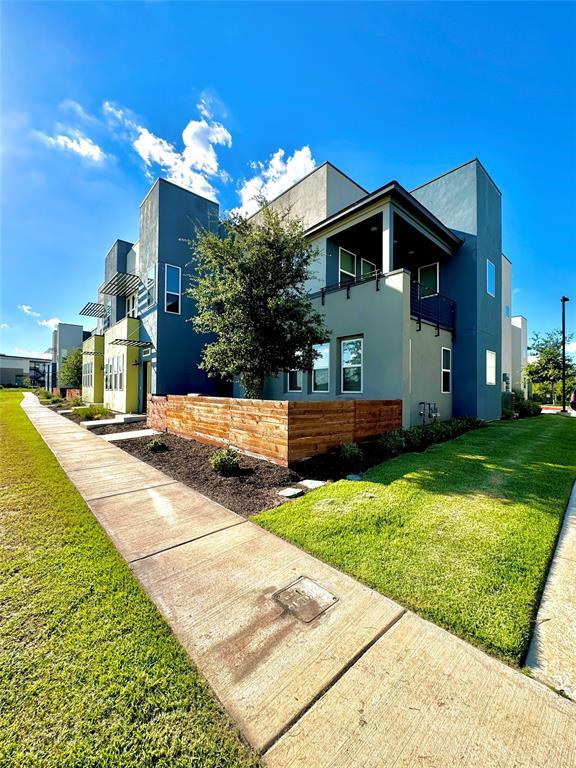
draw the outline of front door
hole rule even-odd
[[[151,376],[151,365],[149,361],[145,361],[143,364],[143,376],[142,397],[143,395],[142,409],[145,414],[147,411],[147,399],[150,392]]]

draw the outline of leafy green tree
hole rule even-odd
[[[82,350],[79,348],[71,351],[63,360],[59,371],[58,378],[59,386],[71,388],[81,388],[82,382]]]
[[[550,394],[554,403],[557,395],[561,396],[560,383],[562,379],[562,333],[557,329],[543,334],[534,333],[529,350],[537,358],[526,366],[526,374],[534,384],[538,384],[542,390]],[[571,357],[567,353],[566,358],[566,368],[567,392],[569,392],[570,383],[576,378],[576,365]],[[570,334],[567,338],[567,343],[574,337]]]
[[[238,376],[248,398],[262,398],[265,378],[289,369],[309,370],[316,356],[313,345],[327,341],[330,336],[320,313],[316,311],[306,291],[305,284],[312,274],[311,266],[317,252],[305,238],[302,223],[290,216],[290,211],[278,212],[264,206],[258,221],[235,217],[222,223],[220,234],[203,230],[191,244],[195,270],[188,293],[196,303],[197,313],[192,322],[197,332],[214,334],[216,339],[205,346],[200,367],[211,376],[219,376],[228,380]]]

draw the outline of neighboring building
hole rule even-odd
[[[49,389],[60,386],[59,378],[59,374],[62,363],[69,353],[75,349],[81,348],[84,340],[90,336],[90,332],[84,331],[83,326],[75,324],[63,323],[59,323],[52,334],[52,346],[50,350],[52,357],[52,362]]]
[[[527,319],[522,315],[512,317],[511,325],[512,337],[512,363],[511,367],[512,373],[512,389],[522,391],[526,399],[530,394],[530,385],[525,373],[525,369],[528,361],[527,356],[528,335]]]
[[[0,353],[0,385],[4,387],[23,387],[28,379],[31,386],[46,388],[49,383],[50,377],[51,361],[43,358],[34,358],[22,356],[13,356]]]
[[[121,412],[145,411],[148,393],[186,394],[191,393],[225,394],[228,389],[215,379],[210,379],[197,367],[202,348],[210,338],[197,334],[188,319],[194,315],[194,303],[185,293],[192,255],[188,241],[193,239],[198,228],[219,231],[219,205],[160,178],[155,183],[140,206],[139,242],[133,243],[117,239],[105,259],[104,280],[98,291],[98,301],[85,305],[80,314],[98,318],[96,329],[83,345],[83,398],[89,402],[102,402],[113,410]]]

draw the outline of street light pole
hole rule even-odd
[[[565,305],[570,299],[565,296],[561,296],[562,312],[562,413],[567,413],[566,406],[566,340],[565,317]]]

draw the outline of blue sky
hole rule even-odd
[[[370,190],[394,179],[410,189],[477,155],[503,191],[504,251],[514,263],[513,313],[527,315],[531,331],[558,327],[562,292],[574,299],[568,306],[569,328],[576,330],[575,226],[576,134],[576,12],[572,3],[162,3],[2,3],[2,275],[0,352],[41,352],[50,345],[50,327],[56,319],[81,323],[78,310],[95,295],[103,276],[103,257],[116,238],[137,239],[138,207],[154,177],[162,174],[218,199],[224,211],[247,205],[255,189],[272,195],[327,159]]]

